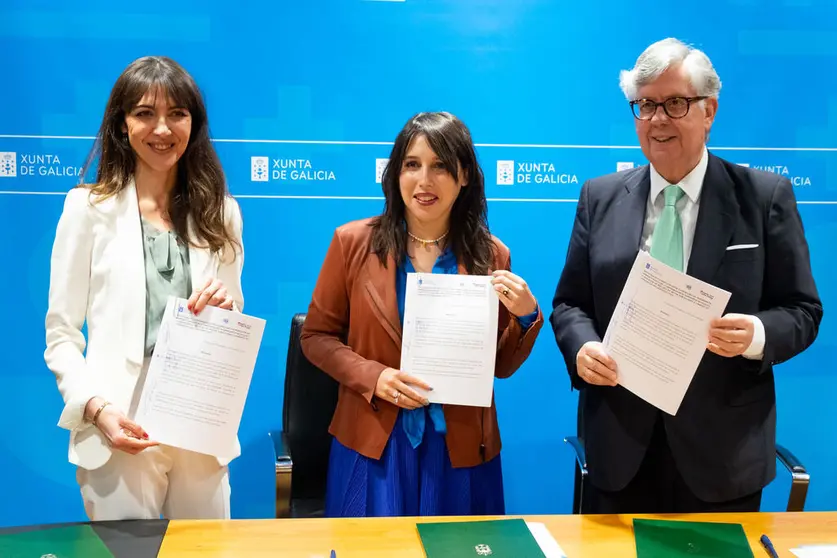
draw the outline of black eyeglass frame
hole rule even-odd
[[[662,106],[664,111],[669,118],[675,119],[679,119],[688,115],[692,103],[701,101],[710,97],[702,96],[684,97],[678,96],[668,98],[661,102],[657,102],[650,99],[637,99],[629,102],[632,113],[636,119],[645,121],[652,119],[657,112],[658,108]],[[669,101],[680,100],[687,101],[686,110],[681,116],[673,116],[666,105]],[[649,103],[654,105],[654,110],[648,118],[641,118],[638,112],[640,110],[636,107],[641,103]]]

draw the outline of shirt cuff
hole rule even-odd
[[[522,329],[525,331],[535,322],[539,314],[537,307],[535,311],[527,315],[521,317],[515,316]]]
[[[763,358],[765,341],[765,332],[763,322],[756,316],[749,316],[753,323],[754,327],[754,334],[750,345],[741,356],[753,360],[759,360]]]

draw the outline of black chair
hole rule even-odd
[[[564,442],[570,445],[574,451],[576,460],[573,501],[573,514],[581,514],[585,486],[588,481],[588,473],[584,440],[582,413],[584,390],[580,390],[577,417],[577,436],[565,437]],[[796,458],[794,454],[784,447],[777,444],[776,449],[777,458],[791,475],[792,481],[787,507],[787,511],[803,511],[807,494],[810,476],[801,462]]]
[[[309,362],[301,350],[300,337],[306,314],[300,313],[293,316],[289,340],[284,388],[283,427],[281,431],[270,432],[275,451],[276,497],[276,518],[323,517],[328,462],[332,437],[327,431],[337,403],[338,384],[335,380]]]

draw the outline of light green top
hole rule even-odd
[[[160,231],[141,217],[145,258],[146,298],[145,356],[151,356],[157,339],[158,332],[169,296],[188,298],[191,292],[191,282],[188,245],[180,240],[174,231]]]

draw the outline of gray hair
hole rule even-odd
[[[720,79],[707,55],[702,51],[689,46],[674,38],[666,38],[651,45],[639,56],[633,70],[622,70],[620,74],[620,87],[628,100],[635,100],[639,88],[654,81],[669,68],[682,65],[686,72],[692,85],[699,96],[718,97],[721,87]]]

